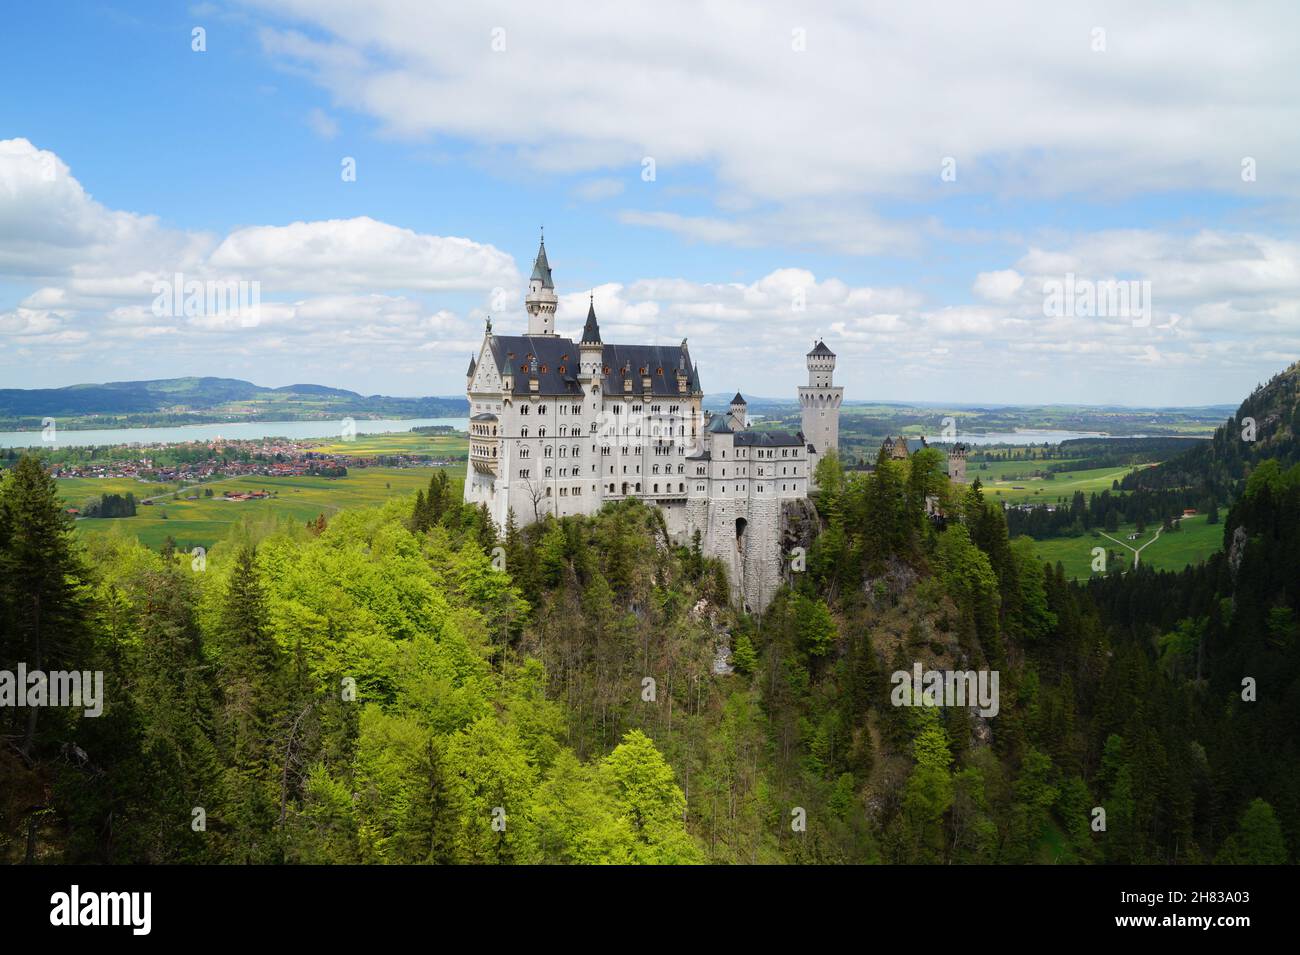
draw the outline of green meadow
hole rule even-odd
[[[1181,519],[1179,531],[1156,534],[1158,527],[1149,527],[1137,541],[1128,541],[1126,536],[1137,531],[1134,525],[1124,525],[1110,535],[1127,545],[1142,547],[1140,564],[1160,570],[1179,570],[1188,565],[1201,562],[1222,547],[1223,524],[1207,524],[1204,514]],[[1095,531],[1076,537],[1056,538],[1033,542],[1040,560],[1053,564],[1061,562],[1067,578],[1085,578],[1092,575],[1093,547],[1104,547],[1116,557],[1122,569],[1127,570],[1131,566],[1132,552],[1126,547],[1107,539]]]
[[[360,434],[350,441],[338,441],[312,448],[313,452],[349,456],[366,456],[388,454],[426,454],[441,457],[463,457],[467,455],[468,437],[463,433],[445,434],[427,434],[408,432],[395,432],[380,434]]]
[[[61,498],[71,507],[79,507],[85,502],[105,494],[133,494],[138,501],[159,494],[169,493],[177,489],[178,485],[174,482],[168,483],[148,483],[127,477],[121,478],[60,478],[57,483]]]
[[[1076,491],[1082,491],[1085,495],[1111,489],[1114,482],[1121,479],[1133,469],[1128,466],[1057,472],[1052,478],[1022,476],[1046,463],[1057,464],[1061,462],[998,462],[989,462],[987,470],[978,470],[976,466],[968,466],[967,477],[972,481],[978,477],[984,489],[986,498],[1013,503],[1033,502],[1046,504],[1068,502]]]
[[[183,550],[199,546],[208,548],[225,537],[233,526],[246,519],[257,522],[285,519],[305,523],[322,514],[327,518],[341,509],[377,504],[395,496],[408,496],[426,487],[435,469],[429,468],[353,468],[345,478],[249,476],[225,479],[188,487],[174,500],[170,486],[165,486],[166,496],[151,505],[140,505],[134,518],[79,519],[75,524],[80,534],[101,534],[115,531],[133,533],[143,544],[158,549],[170,535]],[[225,491],[237,492],[268,491],[272,496],[258,500],[232,501],[222,498]],[[464,480],[464,464],[446,470],[454,486]],[[74,494],[70,500],[83,500],[89,495],[79,488],[65,489],[61,480],[60,489],[68,500],[68,490]],[[205,487],[211,487],[215,495],[209,499],[200,495]],[[83,483],[107,486],[111,481],[92,481]],[[113,492],[116,488],[102,487],[98,493]],[[186,495],[199,494],[197,500],[185,500]]]

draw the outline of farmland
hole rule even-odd
[[[1131,547],[1142,547],[1140,564],[1160,570],[1179,570],[1190,564],[1197,564],[1219,550],[1222,544],[1223,524],[1207,524],[1204,514],[1181,519],[1179,531],[1158,533],[1159,527],[1148,527],[1137,540],[1129,541],[1127,536],[1136,532],[1136,526],[1122,526],[1110,536]],[[1085,578],[1092,575],[1093,548],[1104,547],[1125,570],[1131,566],[1132,554],[1128,548],[1093,532],[1081,536],[1034,541],[1035,551],[1041,560],[1048,563],[1061,563],[1067,578]]]
[[[1000,461],[987,463],[987,471],[970,467],[967,477],[972,481],[978,476],[988,498],[1013,504],[1031,502],[1037,504],[1068,503],[1075,492],[1080,491],[1086,495],[1112,489],[1114,482],[1119,481],[1133,469],[1126,466],[1054,473],[1051,478],[1023,476],[1035,469],[1034,462]]]
[[[149,547],[159,548],[170,536],[180,548],[211,547],[242,521],[264,522],[284,519],[304,524],[322,514],[327,518],[343,508],[378,504],[392,497],[415,495],[416,490],[427,486],[434,468],[370,468],[351,471],[347,477],[333,478],[300,476],[289,478],[254,476],[215,481],[201,486],[213,489],[214,497],[203,497],[200,486],[189,486],[174,500],[170,493],[152,505],[140,505],[134,518],[82,519],[75,522],[79,533],[90,535],[117,532],[131,533]],[[226,493],[267,492],[270,496],[259,499],[232,501],[222,497]],[[78,501],[87,496],[78,489],[66,489],[60,484],[65,500]],[[454,484],[464,479],[464,465],[446,469]],[[183,499],[197,492],[200,496],[194,500]],[[86,482],[107,485],[112,481]],[[105,487],[101,491],[123,492]],[[132,491],[141,499],[140,489]]]

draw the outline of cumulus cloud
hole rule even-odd
[[[492,148],[507,147],[538,168],[585,172],[614,166],[632,171],[648,155],[663,172],[705,163],[728,189],[770,200],[933,195],[945,157],[956,159],[958,175],[949,190],[1053,196],[1097,189],[1108,194],[1186,188],[1296,195],[1300,171],[1290,159],[1300,150],[1300,105],[1275,91],[1292,88],[1300,40],[1300,8],[1277,3],[1256,17],[1210,2],[1181,4],[1175,18],[1165,8],[1100,1],[1073,4],[1067,12],[1028,0],[982,5],[929,2],[867,6],[827,5],[793,11],[786,4],[727,2],[703,5],[685,0],[594,6],[576,1],[531,5],[499,0],[451,7],[382,0],[360,7],[345,0],[248,0],[274,21],[262,33],[264,50],[279,63],[312,76],[337,102],[377,118],[393,135],[453,135]],[[1254,183],[1243,183],[1239,163],[1249,155],[1261,172]]]

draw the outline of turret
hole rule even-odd
[[[954,483],[966,483],[966,464],[969,448],[965,444],[957,443],[948,451],[948,467],[949,479]]]
[[[543,237],[541,241],[529,283],[529,288],[525,303],[529,318],[528,335],[555,335],[555,316],[557,301],[551,270],[547,257]]]
[[[603,356],[603,345],[596,315],[594,311],[594,294],[589,301],[589,310],[583,330],[580,342],[581,377],[593,381],[599,380],[602,374]]]
[[[512,394],[514,389],[514,372],[512,362],[508,354],[501,374],[502,386],[502,391],[507,395]]]
[[[809,387],[818,388],[831,386],[836,362],[836,356],[825,344],[823,340],[818,340],[811,351],[806,355],[806,364],[809,374]]]
[[[747,410],[747,403],[741,394],[738,391],[730,403],[730,415],[734,422],[737,430],[743,430],[748,427]]]

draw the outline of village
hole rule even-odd
[[[132,478],[144,483],[201,482],[222,478],[254,476],[271,477],[346,477],[350,468],[422,468],[452,465],[456,460],[455,456],[412,453],[350,455],[319,451],[320,443],[269,439],[243,441],[218,439],[212,440],[142,446],[136,445],[96,449],[93,460],[51,464],[50,471],[52,477],[89,479]]]

